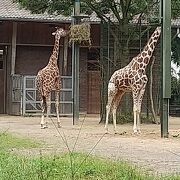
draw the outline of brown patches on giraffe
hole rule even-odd
[[[149,49],[148,51],[148,55],[151,56],[152,54],[152,53]]]
[[[58,56],[59,52],[59,43],[60,39],[63,35],[63,38],[67,33],[64,29],[60,28],[57,28],[56,32],[55,32],[51,34],[55,36],[55,42],[52,55],[51,55],[48,63],[47,66],[40,70],[37,75],[36,80],[36,84],[40,99],[42,100],[42,108],[41,127],[46,129],[47,125],[45,125],[44,118],[45,111],[47,110],[47,117],[49,114],[50,104],[49,100],[50,98],[50,94],[53,89],[55,89],[55,95],[57,119],[58,123],[58,127],[60,127],[59,110],[59,100],[60,80],[60,76],[59,69],[57,63]]]
[[[144,49],[144,51],[148,51],[148,47],[147,45]]]
[[[142,57],[144,57],[148,54],[146,52],[142,52]]]
[[[151,38],[148,43],[149,44],[151,44],[153,41],[153,39]],[[145,48],[146,48],[146,47],[145,46]]]
[[[154,47],[153,42],[151,45],[150,43],[150,48],[153,49],[154,49]]]
[[[149,58],[147,57],[144,58],[144,63],[147,64],[149,63]]]
[[[137,60],[138,62],[142,62],[143,61],[143,57],[140,56]]]
[[[108,102],[106,108],[106,120],[105,129],[108,130],[107,126],[108,122],[109,114],[112,110],[113,116],[114,131],[116,132],[116,113],[117,107],[124,93],[128,91],[128,92],[131,91],[133,95],[133,102],[134,124],[133,129],[134,133],[136,133],[140,132],[140,126],[139,128],[140,122],[140,115],[142,99],[143,97],[147,81],[147,77],[145,73],[146,72],[146,68],[148,64],[153,52],[161,31],[160,27],[157,27],[153,34],[151,36],[149,40],[141,53],[140,53],[134,58],[132,60],[128,65],[123,68],[118,70],[111,76],[108,87]]]
[[[132,65],[132,70],[133,70],[137,71],[139,68],[139,64],[140,63],[136,62]]]

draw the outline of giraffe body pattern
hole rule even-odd
[[[65,30],[61,28],[57,28],[56,32],[55,32],[51,34],[55,36],[55,42],[52,55],[50,57],[48,64],[43,69],[39,70],[39,71],[36,78],[36,85],[40,98],[42,101],[42,111],[41,124],[41,128],[46,128],[47,126],[47,121],[45,124],[44,117],[45,112],[47,113],[47,117],[49,116],[50,110],[51,91],[54,89],[55,91],[56,110],[58,125],[58,127],[60,127],[59,110],[59,103],[60,83],[60,75],[58,66],[57,62],[59,51],[59,44],[60,38],[66,36],[66,34],[67,34]]]
[[[130,63],[126,66],[125,67],[114,72],[109,81],[108,88],[108,101],[106,107],[106,119],[105,128],[108,133],[108,121],[110,112],[112,112],[113,118],[113,120],[114,130],[116,134],[116,114],[117,108],[122,97],[126,92],[132,92],[133,98],[133,106],[134,124],[133,129],[134,133],[140,133],[140,118],[141,106],[143,97],[148,79],[146,75],[146,68],[149,62],[154,50],[158,40],[161,32],[161,28],[157,27],[144,48],[142,52],[132,59]]]

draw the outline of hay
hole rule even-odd
[[[86,42],[89,46],[91,45],[90,32],[90,24],[86,23],[83,23],[79,25],[74,25],[70,26],[70,38],[69,42],[71,43],[72,42],[76,42],[80,44],[82,43],[86,44]]]

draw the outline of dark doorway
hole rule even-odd
[[[6,103],[5,105],[6,101],[6,50],[4,46],[0,46],[0,114],[2,114],[6,113]]]
[[[99,57],[99,49],[91,49],[90,51],[89,49],[87,60],[88,78],[88,105],[87,112],[90,114],[99,114],[100,112],[100,74]]]
[[[98,71],[88,71],[88,113],[91,114],[99,114],[100,112],[100,72]]]

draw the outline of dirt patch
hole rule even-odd
[[[68,149],[80,152],[90,152],[93,154],[98,155],[116,160],[121,159],[130,161],[137,165],[151,170],[156,173],[180,173],[180,118],[170,118],[169,132],[171,136],[167,139],[162,139],[160,136],[160,125],[150,124],[141,124],[141,135],[136,135],[132,134],[132,124],[118,125],[117,128],[119,134],[114,134],[112,125],[109,125],[109,134],[105,134],[104,125],[99,123],[99,118],[95,116],[91,117],[82,118],[78,124],[73,126],[71,118],[61,118],[63,127],[58,132],[53,123],[54,122],[56,125],[56,118],[49,119],[48,128],[46,129],[41,129],[39,124],[41,118],[37,117],[4,116],[3,116],[0,116],[0,131],[8,131],[18,135],[43,141],[46,145],[42,149],[26,150],[21,150],[25,153],[34,154],[43,153],[41,154],[50,153],[68,152]],[[83,119],[85,120],[82,126]]]

